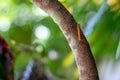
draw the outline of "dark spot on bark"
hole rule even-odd
[[[38,2],[42,3],[40,4],[45,7],[46,5],[47,7],[50,1],[48,0],[41,0]]]
[[[68,37],[68,42],[71,43],[71,39],[72,38]]]

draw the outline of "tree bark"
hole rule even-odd
[[[74,55],[75,59],[79,72],[80,76],[80,80],[99,80],[98,74],[95,62],[91,51],[88,43],[82,31],[77,29],[80,29],[76,27],[80,26],[76,23],[76,22],[73,17],[61,3],[57,0],[32,0],[32,2],[38,6],[51,16],[53,20],[57,23],[59,27],[62,31],[68,42],[70,47],[71,48]],[[79,36],[79,40],[78,38]]]
[[[11,53],[7,43],[6,42],[4,38],[0,35],[0,80],[14,80],[14,73],[13,69],[14,71],[14,65],[13,67],[14,63],[14,58],[12,53]]]

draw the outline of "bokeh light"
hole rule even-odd
[[[0,31],[1,31],[5,32],[9,30],[10,26],[10,21],[6,18],[1,18],[0,21]]]
[[[37,27],[36,26],[35,33],[36,37],[42,40],[47,40],[50,36],[50,31],[46,26],[42,25],[41,25]]]
[[[33,7],[32,10],[33,14],[37,16],[48,16],[48,14],[46,13],[41,9],[37,7]]]
[[[49,51],[49,55],[48,53],[50,59],[54,60],[58,58],[58,52],[54,50]]]

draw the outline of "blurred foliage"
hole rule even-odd
[[[29,1],[27,0],[0,0],[0,35],[2,35],[7,41],[10,46],[12,52],[15,57],[15,63],[14,67],[15,77],[16,80],[21,76],[29,63],[31,59],[39,62],[40,61],[45,64],[46,68],[46,70],[44,70],[47,74],[48,75],[46,76],[51,75],[53,80],[78,80],[78,74],[75,62],[73,59],[71,50],[65,38],[59,28],[47,14],[46,14],[40,9]],[[96,15],[100,16],[100,19],[95,22],[89,24],[95,24],[90,30],[92,29],[91,33],[87,36],[86,36],[88,40],[97,64],[99,66],[106,56],[111,56],[115,59],[116,52],[117,48],[120,38],[120,24],[119,26],[120,20],[120,1],[118,0],[88,0],[59,0],[71,13],[74,17],[77,22],[81,24],[82,31],[86,34],[84,31],[88,26],[89,28],[88,22],[91,21],[94,16]],[[48,37],[44,39],[41,39],[40,36],[46,36],[43,34],[48,34],[46,33],[42,34],[42,33],[37,36],[36,32],[35,34],[37,28],[39,27],[42,26],[46,27],[49,31],[50,32]],[[105,4],[106,6],[101,16],[99,15],[99,11],[102,4]],[[94,19],[93,19],[94,22],[96,20]],[[43,31],[39,31],[37,32],[41,32]],[[42,68],[42,66],[39,67]]]

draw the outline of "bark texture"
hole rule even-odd
[[[32,0],[32,2],[38,6],[51,16],[52,18],[58,25],[62,31],[68,42],[73,52],[75,59],[79,72],[80,76],[80,80],[99,80],[98,74],[95,62],[91,51],[88,43],[86,39],[81,30],[80,31],[80,38],[82,39],[78,39],[77,27],[78,25],[74,19],[73,17],[61,3],[57,0]]]

